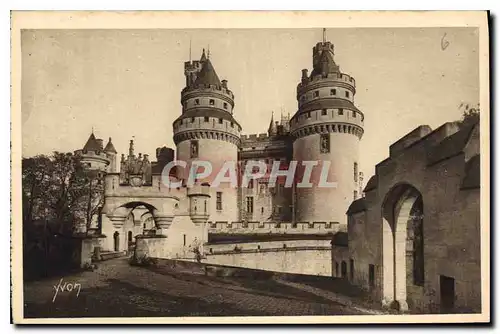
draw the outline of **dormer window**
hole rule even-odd
[[[215,103],[215,100],[214,99],[210,99],[209,102],[209,103],[212,107]]]

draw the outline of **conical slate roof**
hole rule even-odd
[[[92,132],[84,147],[83,148],[84,151],[100,151],[101,149],[99,143],[93,133]]]
[[[117,153],[117,152],[113,144],[112,143],[111,137],[109,137],[109,140],[105,148],[104,149],[105,152],[108,152]]]
[[[210,85],[221,86],[221,83],[211,63],[210,59],[207,59],[203,64],[203,66],[201,70],[198,74],[197,78],[195,82],[195,86],[200,85]]]

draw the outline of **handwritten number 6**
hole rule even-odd
[[[447,34],[445,33],[442,38],[441,41],[441,47],[443,51],[449,46],[450,42],[445,39],[445,38]]]

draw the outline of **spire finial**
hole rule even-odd
[[[191,62],[192,58],[192,39],[190,36],[189,51],[189,62]]]
[[[91,133],[94,134],[94,126],[92,126]]]
[[[323,28],[323,43],[327,42],[326,41],[326,28]]]
[[[130,157],[134,156],[134,142],[135,136],[132,136],[133,139],[130,140],[129,149],[129,155]]]
[[[205,48],[203,48],[202,56],[201,56],[200,60],[201,62],[205,62],[207,58],[206,59]]]
[[[211,58],[210,57],[210,46],[208,43],[207,52],[207,59]]]

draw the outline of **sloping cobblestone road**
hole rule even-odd
[[[85,272],[62,277],[62,285],[80,283],[81,289],[77,297],[77,288],[67,292],[68,285],[64,291],[59,290],[54,301],[55,287],[60,283],[61,277],[41,281],[26,283],[24,289],[25,317],[119,317],[123,316],[132,317],[205,316],[260,316],[335,315],[372,314],[376,311],[364,309],[346,302],[331,292],[301,284],[275,280],[253,280],[242,278],[224,278],[203,276],[190,273],[164,270],[158,271],[147,268],[130,266],[125,258],[120,258],[101,263],[99,268],[93,272]]]

